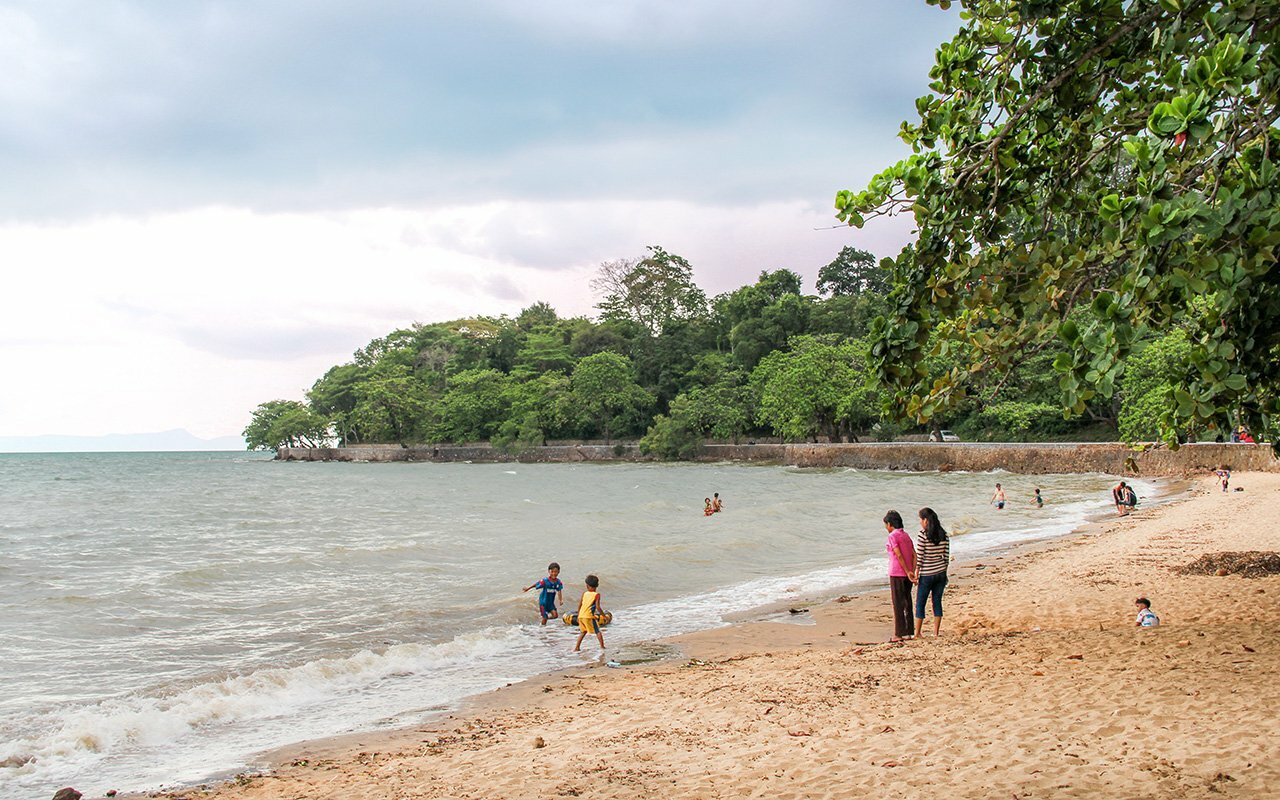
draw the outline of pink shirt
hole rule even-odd
[[[889,554],[889,577],[909,577],[907,570],[914,568],[915,555],[913,542],[903,529],[899,528],[891,532],[886,543],[886,550]],[[900,565],[898,558],[894,554],[895,545],[901,553],[905,563]]]

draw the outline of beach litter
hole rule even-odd
[[[1240,552],[1222,552],[1206,554],[1185,565],[1173,568],[1175,573],[1186,575],[1210,575],[1223,576],[1234,574],[1247,578],[1257,578],[1272,575],[1280,574],[1280,553],[1272,551],[1244,551]]]

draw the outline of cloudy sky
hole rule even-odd
[[[908,238],[910,226],[898,220],[865,230],[832,229],[831,199],[905,154],[895,132],[925,89],[933,51],[959,21],[920,0],[620,0],[597,2],[327,0],[176,3],[166,0],[0,0],[0,259],[7,289],[0,324],[0,436],[129,433],[184,428],[204,438],[240,433],[257,402],[301,397],[315,378],[376,336],[406,325],[480,314],[512,314],[541,299],[568,315],[593,313],[588,278],[602,260],[640,255],[652,243],[687,257],[709,295],[747,284],[761,269],[791,268],[809,280],[847,243],[889,256]]]

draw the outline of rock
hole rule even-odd
[[[534,739],[533,746],[536,749],[540,749],[545,747],[545,741],[542,736],[538,736]]]
[[[71,787],[68,787],[58,790],[53,797],[53,800],[80,800],[82,793]]]
[[[1083,660],[1084,658],[1083,654],[1073,654],[1065,657],[1069,660]]]

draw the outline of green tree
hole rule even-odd
[[[1119,419],[1119,432],[1122,440],[1132,442],[1149,441],[1158,437],[1163,429],[1176,425],[1172,417],[1176,404],[1174,398],[1175,390],[1181,386],[1189,368],[1192,348],[1185,331],[1177,329],[1151,342],[1141,344],[1127,361],[1120,392],[1121,404]]]
[[[889,271],[878,263],[874,255],[869,252],[845,245],[834,260],[820,269],[816,286],[819,294],[835,296],[856,296],[866,292],[885,294],[889,289]]]
[[[571,370],[574,361],[569,345],[565,341],[563,335],[557,332],[536,332],[528,334],[522,346],[515,355],[511,372],[526,375],[534,375],[546,372]]]
[[[574,401],[570,379],[563,372],[548,372],[524,382],[511,384],[507,391],[506,401],[510,410],[507,419],[503,421],[493,439],[494,445],[518,452],[541,446],[550,438],[565,436],[570,433],[574,425]]]
[[[604,296],[598,306],[604,320],[625,320],[638,323],[651,335],[657,335],[674,321],[697,318],[706,314],[706,296],[693,280],[692,269],[688,261],[657,246],[649,246],[650,255],[642,259],[613,261],[602,264],[592,286]]]
[[[834,442],[842,441],[847,434],[856,438],[856,429],[865,429],[876,420],[877,402],[864,377],[864,366],[857,348],[851,343],[834,344],[805,336],[794,339],[792,351],[776,351],[761,361],[752,374],[751,381],[758,397],[757,420],[787,439],[800,440],[822,434]]]
[[[439,404],[438,417],[433,427],[434,437],[439,440],[457,442],[487,441],[496,431],[506,416],[508,405],[507,389],[510,379],[498,370],[483,368],[464,371],[449,377],[446,391]]]
[[[344,446],[348,443],[361,441],[360,432],[355,425],[355,409],[359,400],[356,387],[363,378],[365,370],[353,364],[334,366],[318,380],[307,393],[308,402],[313,410],[322,416],[332,420],[338,435],[340,445]]]
[[[276,400],[260,404],[253,413],[251,421],[242,433],[250,450],[272,449],[277,450],[283,447],[304,447],[311,448],[325,446],[329,437],[329,420],[298,401]]]
[[[1185,424],[1211,422],[1236,409],[1253,429],[1277,434],[1280,327],[1280,179],[1275,160],[1280,150],[1280,59],[1276,50],[1280,5],[1274,0],[1063,0],[1050,2],[966,0],[963,28],[938,50],[929,94],[917,100],[918,121],[904,124],[901,135],[914,152],[871,180],[864,192],[839,191],[835,200],[839,218],[858,227],[871,217],[909,210],[919,235],[894,261],[890,316],[873,331],[872,363],[908,415],[922,421],[942,413],[965,395],[975,381],[999,380],[1024,356],[1057,335],[1069,348],[1055,358],[1062,405],[1076,415],[1116,393],[1126,357],[1146,331],[1186,327],[1191,345],[1188,374],[1174,391],[1162,434],[1171,444]],[[922,366],[932,330],[971,349],[971,362],[929,383]],[[1080,306],[1092,308],[1086,317],[1070,313]]]
[[[377,363],[354,388],[358,401],[354,410],[354,424],[368,433],[371,441],[392,441],[405,446],[422,431],[431,400],[426,384],[414,379],[410,368],[398,363]]]
[[[636,382],[631,362],[625,357],[611,352],[602,352],[583,358],[576,366],[571,377],[571,391],[575,406],[591,425],[609,441],[615,432],[639,429],[646,413],[650,412],[654,398]]]

